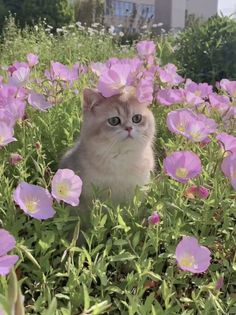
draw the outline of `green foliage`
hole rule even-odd
[[[223,78],[236,79],[236,21],[228,17],[221,17],[218,16],[210,18],[207,22],[201,23],[193,23],[176,37],[176,48],[175,55],[178,66],[182,72],[182,74],[197,82],[205,82],[214,83]]]
[[[104,12],[104,0],[75,0],[74,3],[75,17],[76,21],[79,21],[88,25],[90,25],[95,22],[102,23]]]
[[[73,7],[69,4],[68,0],[39,0],[41,1],[35,0],[24,0],[20,1],[16,0],[2,0],[6,10],[11,12],[12,14],[16,14],[16,19],[19,24],[24,27],[26,25],[32,25],[40,20],[45,19],[51,26],[55,27],[59,27],[68,23],[73,20]],[[0,22],[1,20],[1,14],[0,16]],[[0,6],[1,9],[1,3]]]
[[[0,0],[0,34],[3,27],[5,19],[5,18],[7,15],[8,14],[7,9],[3,1],[4,0]]]

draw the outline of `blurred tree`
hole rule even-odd
[[[91,24],[96,22],[101,23],[103,22],[104,12],[104,0],[74,0],[75,19],[80,22],[85,23],[88,25],[92,25]]]
[[[3,4],[3,0],[0,0],[0,34],[5,20],[5,16],[7,16],[8,12],[8,11],[4,3]]]
[[[0,20],[1,18],[1,1],[2,1],[6,11],[10,11],[12,14],[16,14],[16,19],[23,28],[26,24],[31,25],[35,23],[40,19],[46,18],[47,23],[48,23],[54,27],[59,27],[72,21],[73,19],[73,7],[68,0],[23,0],[19,1],[19,0],[0,0]]]

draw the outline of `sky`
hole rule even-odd
[[[219,13],[221,10],[223,14],[226,15],[230,15],[234,13],[235,16],[236,10],[236,0],[218,0],[218,7]]]

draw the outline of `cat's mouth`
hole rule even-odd
[[[125,140],[130,139],[134,139],[134,137],[130,134],[128,134],[125,139]]]

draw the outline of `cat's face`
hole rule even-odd
[[[118,96],[107,98],[102,97],[99,93],[93,90],[86,89],[84,93],[84,117],[83,130],[84,136],[93,137],[99,142],[116,143],[122,146],[128,145],[130,146],[138,144],[143,144],[143,145],[153,139],[155,131],[155,124],[153,115],[146,105],[139,103],[134,97],[124,100]]]

